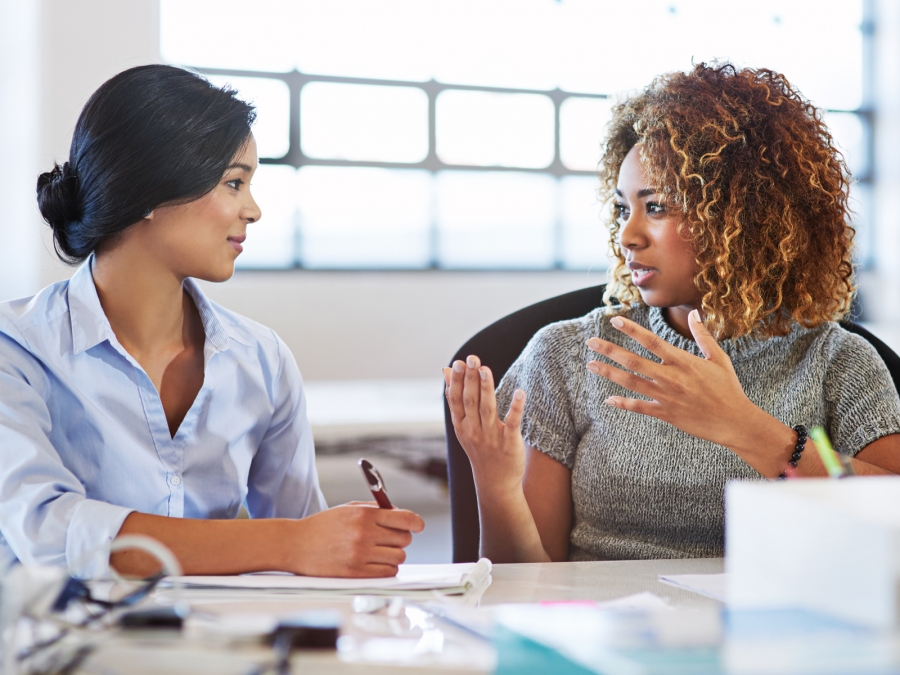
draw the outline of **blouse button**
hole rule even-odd
[[[176,486],[180,485],[181,481],[181,480],[180,476],[176,475],[172,475],[174,476],[171,476],[170,481],[171,485]]]

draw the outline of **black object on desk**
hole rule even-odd
[[[131,611],[122,615],[119,620],[119,625],[125,629],[175,629],[179,630],[183,627],[184,612],[174,607],[155,607],[148,609]]]
[[[283,644],[291,649],[335,649],[339,635],[341,617],[338,613],[329,611],[313,611],[300,613],[294,616],[281,620],[272,635],[272,642],[277,645]]]

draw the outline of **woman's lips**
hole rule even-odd
[[[657,274],[657,270],[653,268],[639,268],[631,270],[632,281],[636,287],[641,287],[646,284]]]
[[[246,237],[245,235],[237,237],[229,237],[228,241],[232,246],[239,255],[243,250],[242,244]]]

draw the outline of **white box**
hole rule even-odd
[[[900,476],[835,479],[810,479],[766,482],[733,482],[726,487],[726,543],[727,603],[731,609],[807,609],[870,627],[891,628],[900,626],[900,608],[898,604],[898,581],[900,577]]]

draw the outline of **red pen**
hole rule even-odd
[[[392,509],[393,506],[389,499],[385,490],[384,482],[378,470],[366,459],[360,459],[358,463],[361,469],[372,494],[381,509]]]

